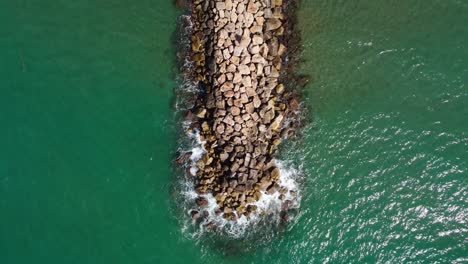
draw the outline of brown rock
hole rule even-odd
[[[257,23],[259,26],[263,26],[264,24],[265,19],[264,18],[263,16],[259,16],[255,18]]]
[[[245,9],[245,6],[241,1],[238,5],[236,11],[237,9],[237,14],[241,14],[243,13]]]
[[[254,45],[258,45],[263,43],[263,39],[262,37],[258,35],[254,35],[252,38],[252,44]]]
[[[275,67],[271,67],[271,71],[269,76],[267,77],[274,78],[278,78],[280,76],[278,71]]]
[[[242,84],[246,87],[252,87],[252,81],[250,76],[246,76],[242,81]]]
[[[196,210],[192,210],[190,213],[191,216],[194,221],[198,220],[200,217],[200,213]]]
[[[205,118],[207,112],[205,108],[201,108],[197,110],[196,115],[198,118]]]
[[[274,111],[272,108],[270,111],[266,112],[262,120],[263,122],[263,124],[269,124],[274,117]]]
[[[205,197],[201,197],[201,196],[196,199],[196,204],[200,207],[207,207],[208,205],[208,201]]]
[[[216,128],[217,133],[222,134],[224,133],[225,128],[223,124],[221,123],[222,124],[218,124]]]
[[[237,107],[234,106],[230,108],[230,113],[234,116],[238,116],[240,113],[240,109]]]
[[[233,127],[235,123],[234,121],[230,115],[229,115],[225,117],[223,121],[223,122],[232,127],[232,125]]]
[[[279,55],[277,56],[282,56],[286,53],[287,49],[285,46],[286,45],[280,44],[278,50],[277,54]]]
[[[263,27],[258,25],[255,25],[250,28],[250,33],[254,34],[257,33],[262,33]]]
[[[259,8],[257,4],[253,1],[250,1],[247,7],[247,12],[252,13],[250,14],[254,14],[258,12]]]
[[[238,69],[240,74],[246,75],[250,74],[250,68],[248,66],[244,65],[239,65]]]
[[[231,10],[232,8],[232,0],[225,0],[225,7],[227,10]],[[234,11],[233,13],[235,13]]]
[[[280,20],[276,18],[268,18],[265,25],[267,31],[269,31],[274,30],[280,28],[282,24]]]
[[[225,2],[216,2],[216,9],[218,10],[222,10],[226,9],[226,5]]]
[[[256,55],[253,55],[251,60],[252,60],[253,63],[259,63],[263,64],[265,63],[265,59],[259,54],[254,54]]]
[[[261,100],[257,97],[259,96],[255,96],[253,100],[253,104],[255,108],[259,108],[261,105]]]
[[[250,31],[246,29],[244,32],[244,33],[241,38],[240,45],[240,47],[246,48],[251,42]]]
[[[234,92],[231,90],[227,91],[224,93],[224,95],[225,97],[230,98],[234,96]]]
[[[204,121],[202,124],[202,130],[203,132],[207,132],[210,128],[208,122]]]
[[[260,47],[257,45],[253,46],[250,50],[250,53],[253,54],[258,54],[260,51]]]
[[[279,84],[276,88],[276,93],[278,94],[282,94],[284,91],[284,86],[283,84]]]
[[[227,153],[223,153],[221,154],[220,155],[220,160],[223,162],[229,158],[229,155]]]
[[[249,103],[245,105],[245,106],[247,113],[251,114],[252,113],[254,112],[254,105],[253,103]]]
[[[283,1],[281,0],[273,0],[274,5],[277,6],[282,6]]]
[[[234,74],[233,81],[233,83],[236,84],[241,82],[242,81],[242,77],[241,73],[237,72]]]
[[[234,46],[233,56],[239,57],[241,55],[244,48],[245,47],[237,46],[235,48]]]

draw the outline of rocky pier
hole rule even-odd
[[[198,132],[206,150],[201,159],[196,163],[197,171],[193,176],[197,192],[199,196],[195,201],[200,208],[207,206],[206,194],[211,194],[215,198],[219,208],[216,213],[229,220],[235,220],[243,215],[248,217],[257,210],[256,202],[264,195],[278,193],[280,198],[286,205],[289,201],[285,198],[288,190],[280,185],[281,173],[275,161],[275,154],[282,141],[295,131],[295,121],[299,106],[298,100],[288,85],[288,50],[293,27],[287,15],[287,2],[282,0],[194,0],[191,4],[191,17],[194,28],[191,34],[191,57],[194,67],[194,76],[200,88],[200,92],[187,118],[193,121],[192,130]]]

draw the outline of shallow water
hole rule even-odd
[[[178,194],[172,163],[180,136],[174,113],[176,80],[175,47],[177,12],[169,1],[114,1],[110,4],[87,1],[38,1],[0,2],[0,106],[0,147],[0,263],[253,263],[460,262],[466,262],[467,222],[468,98],[468,2],[460,0],[357,1],[303,0],[299,16],[304,46],[303,72],[311,75],[312,81],[304,92],[310,120],[299,140],[285,148],[282,156],[302,172],[302,203],[296,222],[285,229],[261,233],[244,241],[214,238],[208,235],[196,240],[183,227],[180,212],[173,200]]]

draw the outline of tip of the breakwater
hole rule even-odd
[[[284,167],[276,159],[277,151],[283,140],[295,133],[300,105],[292,84],[288,82],[292,79],[291,74],[289,44],[294,36],[293,25],[286,3],[281,0],[194,0],[190,6],[190,50],[187,56],[191,65],[189,73],[185,73],[197,87],[198,92],[191,108],[187,113],[188,133],[194,137],[199,146],[195,149],[181,155],[177,162],[184,164],[189,164],[188,177],[193,183],[193,208],[189,213],[195,222],[205,218],[216,218],[234,222],[244,222],[256,217],[273,204],[283,220],[287,220],[287,211],[297,205],[298,193],[297,185],[288,176]],[[217,227],[215,221],[202,221],[207,226]]]

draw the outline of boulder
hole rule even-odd
[[[237,107],[234,106],[230,108],[230,113],[234,116],[238,116],[240,113],[240,109]]]
[[[253,1],[252,0],[248,3],[247,8],[247,12],[251,13],[252,14],[256,14],[258,12],[259,8],[257,4]]]
[[[199,108],[196,113],[195,115],[199,118],[205,118],[207,112],[205,108]]]
[[[238,69],[240,74],[245,75],[251,74],[250,73],[250,68],[248,66],[241,64],[243,65],[239,65]]]
[[[196,203],[198,206],[204,208],[202,207],[207,207],[209,203],[207,199],[207,198],[200,196],[196,199]]]
[[[271,31],[277,29],[281,27],[282,23],[279,19],[275,18],[268,18],[265,24],[265,28],[267,31]]]
[[[191,218],[192,216],[192,220],[196,221],[197,220],[200,218],[200,214],[199,211],[195,210],[192,210],[190,213]]]
[[[225,129],[225,128],[224,124],[220,123],[222,124],[218,124],[216,127],[216,132],[220,134],[223,134]]]
[[[235,74],[234,72],[233,83],[235,84],[240,83],[242,80],[242,76],[240,72],[236,72]]]
[[[225,10],[226,8],[226,3],[224,2],[216,2],[216,9],[219,10]]]
[[[254,111],[254,103],[250,102],[252,103],[249,103],[245,105],[245,110],[246,108],[247,113],[252,114]]]
[[[258,35],[254,35],[252,38],[252,44],[254,45],[258,45],[263,43],[263,39],[262,37]]]

